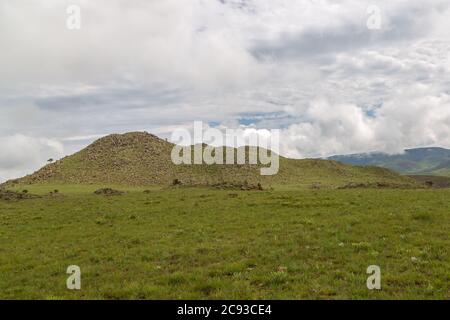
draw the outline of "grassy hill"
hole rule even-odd
[[[103,137],[79,152],[47,165],[35,173],[17,180],[7,182],[5,186],[17,185],[42,184],[108,184],[133,186],[156,185],[169,185],[176,179],[185,185],[205,185],[229,183],[246,183],[253,184],[260,183],[265,186],[276,185],[290,185],[310,187],[342,187],[347,185],[408,187],[415,186],[415,182],[411,178],[401,176],[386,169],[374,167],[359,167],[343,164],[335,161],[311,159],[307,160],[297,160],[280,157],[279,173],[272,176],[260,176],[261,165],[205,165],[176,165],[172,163],[170,156],[173,144],[148,133],[142,132],[134,132],[124,134],[116,134]],[[246,152],[247,159],[254,150],[247,147]],[[236,149],[226,148],[223,153],[236,152]]]
[[[384,167],[400,173],[414,175],[431,175],[446,176],[450,177],[450,150],[442,148],[418,148],[416,149],[408,149],[402,154],[390,155],[383,153],[370,153],[362,154],[340,155],[330,157],[329,159],[353,165],[367,166],[368,165]]]

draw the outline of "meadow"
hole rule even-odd
[[[450,261],[448,253],[450,224],[450,189],[313,189],[287,187],[258,191],[222,190],[189,187],[117,188],[127,192],[121,195],[109,196],[92,194],[100,186],[35,185],[26,187],[29,193],[43,196],[35,199],[0,201],[0,298],[7,299],[450,299]],[[68,265],[78,265],[81,269],[81,290],[68,290],[66,286]],[[381,290],[367,290],[368,265],[378,265],[381,269]],[[57,188],[58,193],[48,194]]]

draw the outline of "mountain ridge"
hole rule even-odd
[[[450,150],[442,147],[426,147],[422,148],[415,148],[407,149],[401,154],[395,154],[391,155],[386,153],[379,152],[361,153],[342,155],[337,155],[326,158],[328,159],[342,162],[347,164],[364,166],[373,165],[390,169],[403,174],[414,175],[425,175],[450,176]]]

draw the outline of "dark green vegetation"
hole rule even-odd
[[[427,175],[450,176],[450,150],[441,148],[419,148],[406,150],[404,154],[392,155],[381,153],[355,154],[349,155],[342,155],[330,157],[329,159],[334,160],[353,165],[366,166],[368,165],[384,167],[401,173],[415,175]]]
[[[322,190],[278,188],[262,191],[221,190],[209,188],[175,187],[165,188],[122,188],[123,194],[111,196],[93,194],[102,186],[35,185],[27,186],[29,194],[39,194],[39,198],[16,200],[0,200],[0,298],[78,299],[82,298],[105,299],[209,298],[213,299],[262,298],[311,298],[336,299],[340,298],[449,299],[450,262],[449,258],[450,190],[424,189],[368,189]],[[382,291],[371,291],[366,288],[366,268],[371,264],[380,265],[382,274]],[[66,268],[74,264],[80,266],[82,273],[82,287],[80,291],[66,290]],[[16,189],[22,193],[23,186]]]
[[[298,186],[321,188],[334,188],[356,183],[373,186],[377,184],[393,187],[412,187],[417,186],[414,180],[407,177],[403,177],[386,169],[374,167],[355,167],[334,161],[322,160],[297,160],[280,157],[279,173],[272,176],[260,176],[261,165],[174,165],[170,157],[173,145],[153,135],[146,133],[129,133],[121,135],[112,135],[99,139],[91,145],[77,153],[50,164],[31,175],[5,184],[8,188],[16,184],[41,184],[45,183],[58,184],[113,184],[134,186],[157,185],[171,185],[176,179],[183,185],[206,185],[230,183],[248,183],[254,185],[261,183],[263,187],[267,188],[273,185]],[[247,159],[252,150],[247,148],[246,153]],[[236,149],[226,149],[226,152],[236,152]]]

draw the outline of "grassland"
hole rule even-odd
[[[92,194],[98,186],[34,185],[26,187],[29,193],[41,194],[42,198],[13,201],[0,201],[0,298],[15,299],[180,299],[338,299],[343,298],[366,299],[449,299],[450,262],[448,257],[450,216],[450,190],[416,189],[372,189],[316,190],[285,187],[264,191],[241,191],[200,188],[167,188],[155,187],[144,193],[144,188],[127,188],[127,193],[117,196],[101,196]],[[382,290],[371,291],[366,288],[366,268],[373,264],[380,265],[382,274]],[[82,288],[77,292],[66,289],[67,267],[74,264],[80,266],[82,273]],[[59,190],[58,195],[48,195],[54,188]]]

